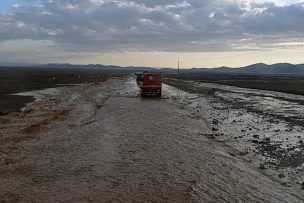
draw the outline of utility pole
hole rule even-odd
[[[180,77],[180,61],[178,61],[178,81]]]

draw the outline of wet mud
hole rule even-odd
[[[301,188],[282,184],[283,175],[275,179],[273,175],[257,167],[251,152],[246,153],[242,148],[232,145],[226,140],[218,139],[223,136],[220,127],[222,121],[213,115],[211,124],[207,113],[203,117],[200,110],[206,111],[213,106],[208,103],[195,103],[200,96],[181,91],[171,86],[164,85],[162,98],[140,98],[135,82],[132,78],[117,78],[94,84],[82,84],[70,87],[61,87],[56,94],[44,97],[26,107],[23,112],[0,116],[0,202],[7,202],[300,202],[304,201]]]

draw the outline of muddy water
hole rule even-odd
[[[297,192],[290,189],[271,179],[241,157],[230,155],[238,153],[234,149],[206,137],[211,133],[209,126],[201,119],[195,119],[189,116],[188,112],[177,105],[169,105],[167,100],[181,101],[170,87],[165,86],[163,98],[142,98],[137,96],[138,91],[132,80],[113,79],[104,83],[83,85],[72,87],[63,88],[59,94],[44,98],[28,108],[25,112],[1,117],[0,136],[1,148],[0,167],[0,202],[300,202],[304,201],[303,196]]]

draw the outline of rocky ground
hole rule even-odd
[[[303,191],[299,185],[283,183],[282,176],[276,176],[275,168],[261,168],[255,153],[243,147],[242,142],[232,143],[229,136],[230,128],[223,132],[221,126],[225,122],[218,117],[222,109],[222,115],[226,113],[225,106],[209,103],[212,100],[197,100],[203,97],[165,85],[162,98],[140,98],[134,80],[119,77],[110,79],[104,82],[59,88],[51,94],[45,95],[25,108],[22,113],[12,113],[0,117],[0,202],[7,202],[304,202]],[[202,113],[212,111],[215,115]],[[235,122],[242,123],[241,118]]]
[[[176,100],[180,100],[181,107],[188,110],[196,119],[205,119],[213,131],[212,138],[233,146],[238,149],[241,149],[246,156],[252,156],[252,160],[256,162],[261,169],[273,170],[277,175],[283,185],[296,187],[304,189],[304,147],[303,143],[304,139],[304,97],[300,95],[294,95],[276,92],[261,90],[241,88],[231,86],[207,83],[169,79],[166,82],[180,89],[179,95],[175,93]]]

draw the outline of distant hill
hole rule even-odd
[[[243,67],[237,68],[222,67],[216,68],[203,68],[181,69],[180,72],[183,73],[220,74],[240,74],[263,75],[304,75],[304,64],[299,64],[295,65],[287,63],[281,63],[269,65],[262,63],[255,64]],[[87,70],[87,69],[106,72],[123,73],[143,72],[144,71],[155,72],[172,73],[176,73],[178,69],[170,68],[163,68],[141,67],[130,66],[128,67],[124,67],[109,65],[94,64],[84,65],[78,65],[66,63],[67,64],[61,64],[51,63],[49,64],[35,64],[37,65],[29,64],[25,64],[21,65],[16,64],[12,65],[3,64],[1,68],[10,66],[11,67],[38,68],[73,69]]]
[[[234,68],[224,67],[208,69],[209,68],[195,68],[187,70],[183,70],[184,73],[201,73],[220,74],[244,74],[265,75],[304,75],[304,64],[300,64],[296,65],[285,63],[281,63],[270,65],[265,64],[261,63],[257,63],[259,64],[255,64],[243,67],[238,68]]]

